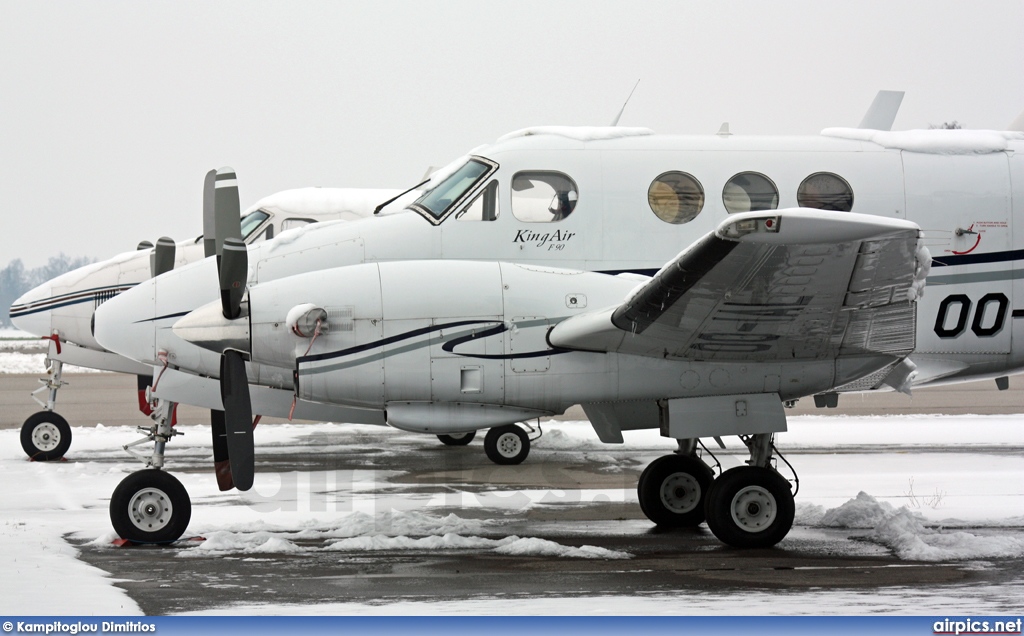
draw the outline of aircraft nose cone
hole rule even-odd
[[[51,285],[47,282],[32,289],[15,300],[10,309],[10,315],[13,325],[20,330],[40,337],[48,336],[52,333],[51,320],[51,308],[60,302],[51,298]]]
[[[106,349],[125,357],[146,364],[156,364],[154,321],[155,297],[153,281],[146,281],[105,302],[94,313],[94,336],[99,344]]]

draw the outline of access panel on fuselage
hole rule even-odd
[[[933,259],[924,296],[919,302],[916,351],[925,353],[1005,354],[1010,352],[1012,339],[1013,277],[1010,176],[1007,156],[1003,152],[980,155],[944,155],[903,152],[908,219],[920,225]]]

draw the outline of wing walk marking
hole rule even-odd
[[[669,309],[705,276],[711,271],[738,246],[738,242],[722,240],[711,234],[706,236],[697,243],[686,254],[686,264],[691,269],[684,269],[678,258],[673,261],[656,275],[637,295],[627,301],[613,312],[611,322],[621,330],[637,334],[641,334]]]

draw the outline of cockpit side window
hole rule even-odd
[[[270,218],[270,214],[262,210],[256,210],[241,218],[241,232],[244,242],[249,243],[250,238],[262,225],[266,220]]]
[[[282,221],[281,226],[281,231],[285,231],[296,228],[305,226],[316,222],[316,219],[306,218],[289,218]]]
[[[497,180],[493,180],[486,187],[470,204],[456,215],[456,219],[463,221],[492,221],[497,219],[499,213],[498,202],[498,184]]]
[[[498,168],[498,164],[481,157],[473,157],[451,174],[429,189],[408,207],[418,212],[435,225],[440,223],[464,202],[477,186]]]
[[[553,222],[560,221],[569,216],[575,209],[579,196],[578,186],[568,175],[553,171],[527,171],[514,174],[512,182],[512,213],[516,219],[526,222]]]

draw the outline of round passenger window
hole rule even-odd
[[[676,171],[671,171],[659,175],[651,184],[648,191],[649,205],[658,218],[666,222],[674,224],[681,224],[689,222],[697,216],[703,208],[704,200],[704,192],[700,183],[691,175]]]
[[[779,198],[778,191],[773,182],[762,174],[751,172],[743,172],[734,176],[728,181],[723,190],[723,203],[729,213],[766,210],[775,210],[778,206]]]
[[[836,174],[825,172],[817,172],[805,178],[798,188],[797,197],[798,205],[802,207],[845,212],[851,211],[853,206],[853,193],[849,184],[842,178]]]

